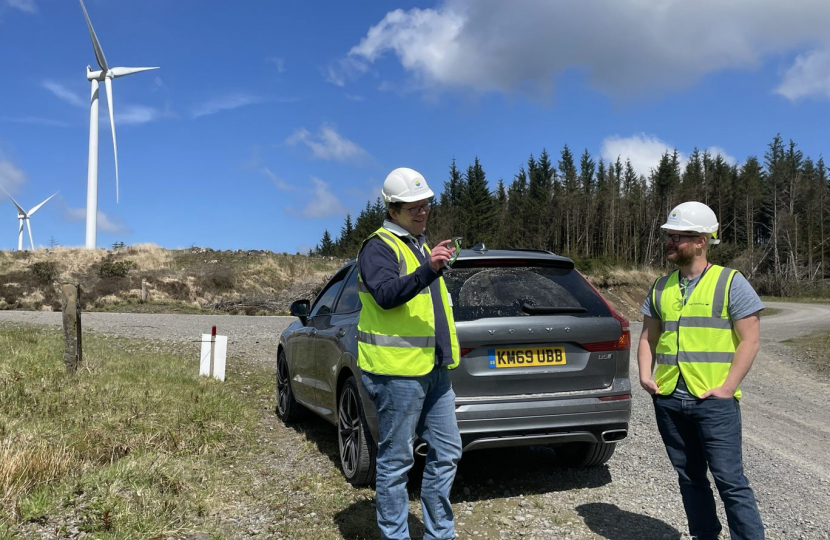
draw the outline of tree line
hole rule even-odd
[[[634,266],[665,264],[660,227],[673,206],[693,199],[709,205],[718,216],[720,245],[712,249],[710,259],[739,269],[767,294],[786,294],[829,278],[828,266],[830,222],[830,179],[823,157],[813,160],[779,134],[768,145],[762,157],[750,156],[741,164],[728,164],[722,156],[695,149],[683,165],[677,150],[665,152],[648,176],[637,174],[630,161],[595,159],[586,149],[578,158],[566,144],[555,163],[544,148],[536,158],[532,154],[508,183],[500,178],[491,192],[483,166],[477,157],[463,172],[453,159],[442,192],[433,203],[427,233],[432,241],[462,235],[464,248],[483,242],[489,249],[508,248],[544,249],[576,259],[578,263]],[[363,240],[381,224],[387,212],[381,199],[367,203],[354,220],[348,215],[337,239],[326,230],[314,254],[354,258]]]

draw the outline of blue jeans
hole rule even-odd
[[[715,540],[722,528],[717,516],[714,497],[707,476],[707,468],[711,472],[725,509],[732,540],[763,540],[764,530],[753,491],[743,471],[742,455],[741,415],[738,400],[713,398],[688,400],[668,397],[654,397],[656,421],[670,460],[679,476],[679,486],[689,525],[689,533],[700,540]]]
[[[408,472],[414,463],[413,446],[417,436],[430,445],[426,457],[421,490],[421,502],[426,540],[455,539],[453,511],[449,498],[462,448],[455,413],[455,398],[447,367],[436,367],[429,374],[419,377],[388,376],[363,373],[362,381],[377,410],[379,433],[376,488],[377,518],[382,540],[409,540],[408,520],[409,498],[407,488]]]

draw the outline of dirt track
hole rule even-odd
[[[469,453],[462,461],[453,494],[461,538],[541,538],[672,539],[685,538],[686,524],[674,475],[654,424],[650,400],[637,386],[636,347],[641,325],[632,323],[632,380],[635,386],[631,433],[606,467],[583,471],[547,467],[553,455],[545,449]],[[755,490],[770,539],[830,539],[830,459],[826,450],[830,444],[830,380],[807,371],[782,340],[805,334],[830,331],[830,305],[768,303],[783,312],[762,319],[762,347],[755,364],[743,386],[744,459],[748,476]],[[257,362],[271,365],[279,332],[294,319],[283,317],[152,315],[84,313],[84,329],[110,334],[177,341],[196,352],[195,340],[213,324],[229,338],[230,372],[234,362]],[[351,516],[348,530],[335,518],[335,534],[339,537],[373,537],[373,513],[369,505],[354,505],[340,511]],[[21,322],[60,326],[59,313],[0,312],[0,323]],[[313,419],[304,431],[306,437],[332,437],[319,445],[330,448],[336,433]],[[276,426],[277,420],[271,416],[263,421]],[[364,523],[355,525],[355,516],[361,517]]]

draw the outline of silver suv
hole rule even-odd
[[[618,442],[627,436],[631,407],[629,371],[630,332],[627,322],[575,268],[571,259],[536,250],[488,250],[483,248],[464,251],[444,276],[452,303],[461,350],[461,365],[451,372],[456,399],[456,414],[465,452],[479,449],[531,445],[552,445],[561,464],[579,467],[601,465],[610,459]],[[351,260],[332,277],[313,302],[301,300],[291,305],[291,313],[300,319],[282,333],[278,347],[276,385],[278,415],[286,422],[294,421],[305,408],[325,418],[337,427],[341,465],[346,479],[357,486],[374,481],[377,429],[377,420],[373,403],[362,388],[357,359],[357,323],[361,305],[358,297],[356,263]],[[416,452],[425,453],[422,443],[416,443]]]

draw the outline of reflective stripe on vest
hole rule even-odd
[[[653,304],[662,322],[662,330],[656,350],[656,362],[655,381],[663,396],[673,393],[681,372],[692,395],[698,396],[713,388],[720,386],[725,382],[739,340],[728,314],[728,293],[730,284],[737,271],[713,265],[703,275],[684,305],[679,283],[679,271],[658,279],[651,290]],[[741,398],[741,392],[738,388],[734,397]]]
[[[364,284],[362,276],[358,273],[358,293],[362,303],[358,327],[358,364],[363,371],[384,375],[417,376],[429,373],[435,365],[435,333],[434,310],[430,288],[426,287],[406,303],[391,309],[384,309],[379,306]],[[396,235],[381,227],[365,240],[361,248],[373,237],[377,237],[390,246],[397,258],[401,277],[415,272],[421,264],[410,248]],[[460,353],[452,310],[449,304],[447,291],[443,278],[438,277],[439,287],[451,339],[452,369],[458,365]],[[424,246],[428,254],[430,249]]]

